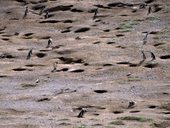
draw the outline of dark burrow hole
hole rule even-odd
[[[134,63],[129,63],[129,67],[137,67],[139,65]]]
[[[148,34],[158,34],[160,32],[158,31],[152,31]]]
[[[115,44],[115,42],[107,42],[107,44]]]
[[[88,63],[84,63],[84,66],[88,66],[89,64]]]
[[[9,77],[7,75],[0,75],[0,79],[1,78]]]
[[[2,38],[2,40],[7,41],[11,40],[8,38]]]
[[[157,106],[155,105],[149,105],[148,108],[153,109],[157,108]]]
[[[70,10],[72,11],[70,12],[83,12],[83,11],[79,9],[74,8]]]
[[[75,63],[83,63],[85,62],[81,59],[76,59],[63,57],[60,57],[58,58],[66,64]]]
[[[28,69],[25,68],[16,68],[11,70],[18,71],[24,71]]]
[[[25,37],[33,35],[35,33],[27,33],[22,36],[27,36]]]
[[[163,55],[165,56],[160,56],[161,59],[170,59],[170,55]]]
[[[16,58],[14,56],[8,53],[3,53],[5,54],[1,54],[0,57],[1,58],[5,58],[9,59]]]
[[[42,58],[46,56],[48,54],[44,53],[36,53],[36,55],[37,57]]]
[[[124,61],[120,62],[116,63],[116,64],[125,65],[129,65],[129,62]]]
[[[24,66],[29,67],[39,67],[40,66],[41,67],[46,65],[36,64],[28,64]]]
[[[84,72],[84,69],[78,69],[71,71],[72,72],[77,73]]]
[[[123,46],[119,46],[121,45],[115,47],[118,48],[125,49],[127,47]]]
[[[170,94],[166,92],[164,92],[161,94],[168,95]]]
[[[114,114],[119,114],[123,113],[123,111],[113,111]]]
[[[45,98],[38,99],[37,102],[50,101],[50,98],[45,97]]]
[[[155,68],[159,65],[156,63],[148,63],[144,65],[144,67],[149,68]]]
[[[155,47],[166,44],[164,43],[158,43],[154,44]]]
[[[134,111],[130,111],[130,113],[137,113],[141,111],[138,110],[132,110]]]
[[[95,93],[102,93],[100,94],[104,93],[107,93],[109,91],[105,90],[94,90]]]
[[[73,23],[73,21],[71,20],[64,20],[63,23]]]
[[[154,2],[156,0],[145,0],[145,3],[149,4],[150,3]]]
[[[92,44],[98,44],[102,42],[99,41],[97,41]]]
[[[111,64],[103,64],[103,66],[114,66]]]
[[[74,31],[75,33],[79,33],[89,31],[91,29],[87,27],[82,27],[84,28],[80,28]]]
[[[60,70],[64,72],[70,70],[68,68],[64,68]]]
[[[43,36],[45,37],[40,37],[40,39],[48,39],[52,37],[49,36]]]
[[[169,112],[163,112],[161,113],[168,115],[166,114],[170,114],[170,110]]]
[[[126,14],[121,14],[123,15],[119,15],[122,16],[129,16]]]
[[[110,32],[110,29],[104,29],[106,30],[102,30],[105,32]]]
[[[115,36],[119,37],[123,37],[125,35],[121,34],[118,34]]]
[[[63,33],[67,33],[71,31],[72,30],[67,29],[60,32]]]
[[[101,115],[97,113],[93,113],[93,115],[97,116]]]
[[[107,109],[104,107],[98,106],[86,105],[84,106],[80,106],[77,108],[74,109],[77,110],[81,110],[83,108],[93,108],[101,110]]]

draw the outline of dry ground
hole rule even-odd
[[[99,128],[170,128],[170,26],[170,0],[78,0],[0,0],[0,79],[0,128],[90,128],[94,127]],[[87,111],[82,118],[76,118],[82,108],[86,109]],[[53,39],[52,47],[46,48],[49,37]],[[129,101],[133,101],[137,102],[133,108],[128,108]],[[28,15],[23,19],[26,4],[29,9]],[[147,32],[149,32],[146,44],[143,46],[143,39]],[[30,59],[26,59],[28,52],[33,47],[32,55]],[[145,8],[138,9],[142,2],[147,3]],[[44,16],[47,9],[49,12],[49,18],[45,19]],[[95,18],[93,19],[95,8],[98,8],[98,12]],[[152,6],[152,12],[147,16],[149,6]],[[152,60],[150,52],[154,53],[156,59]],[[143,62],[142,50],[144,51],[146,58]],[[40,10],[45,6],[44,13],[40,15]],[[56,63],[56,70],[51,72],[55,63]],[[137,11],[133,9],[137,7]]]

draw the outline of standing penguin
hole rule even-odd
[[[98,9],[97,7],[94,11],[93,21],[95,19],[98,13]]]
[[[32,52],[33,48],[31,48],[28,53],[26,60],[27,58],[27,60],[31,58],[32,54]]]
[[[152,9],[152,8],[153,7],[149,6],[147,15],[149,15],[151,13]]]
[[[130,101],[128,107],[129,108],[133,108],[135,106],[135,102],[134,101]]]
[[[52,45],[52,40],[53,39],[49,38],[48,43],[46,47],[46,48],[50,48]]]
[[[147,42],[147,40],[149,33],[150,32],[146,32],[146,34],[144,38],[143,39],[143,44],[144,46]]]
[[[45,19],[49,18],[49,13],[48,9],[45,13],[44,17]]]
[[[150,61],[156,60],[156,57],[153,52],[150,52],[152,60]]]
[[[86,112],[88,112],[86,110],[82,108],[80,112],[77,117],[79,118],[83,118],[83,117],[85,113]]]
[[[26,18],[29,12],[28,6],[26,6],[25,12],[23,18],[23,19]]]

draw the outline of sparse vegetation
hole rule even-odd
[[[115,125],[124,125],[123,121],[119,120],[115,120],[115,121],[110,122],[110,124]]]
[[[151,17],[147,17],[146,20],[150,21],[161,20],[159,18],[152,16]]]
[[[124,23],[120,24],[118,28],[122,31],[120,32],[128,32],[132,30],[132,28],[133,30],[135,26],[139,24],[139,22],[135,21],[130,21],[132,20],[128,21]]]
[[[146,122],[151,121],[151,119],[146,118],[142,117],[128,116],[124,116],[126,117],[121,117],[118,119],[131,121]]]
[[[83,124],[77,128],[90,128],[88,127],[84,124]]]
[[[128,81],[141,81],[141,79],[137,76],[130,76],[129,78],[128,76]]]
[[[24,83],[20,85],[22,86],[21,87],[25,88],[36,87],[38,85],[34,84]]]

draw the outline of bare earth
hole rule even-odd
[[[0,128],[99,128],[170,128],[170,0],[0,0],[0,93]],[[81,119],[77,117],[82,108],[87,110]],[[53,40],[52,47],[46,48],[49,37]],[[28,52],[33,47],[31,59],[26,59]],[[143,45],[143,39],[147,32],[149,32],[146,44]],[[23,18],[26,6],[28,6],[29,12],[27,16]],[[145,8],[138,8],[142,2],[147,4]],[[128,107],[130,101],[134,101],[135,105],[129,108]],[[45,19],[44,16],[47,9],[49,13],[49,17]],[[95,8],[98,8],[98,13],[93,19]],[[157,57],[152,61],[151,51]],[[149,6],[151,6],[152,12],[147,15]],[[143,60],[142,50],[147,58]],[[45,7],[44,11],[40,16],[40,10]],[[56,63],[56,70],[52,71],[53,67]]]

